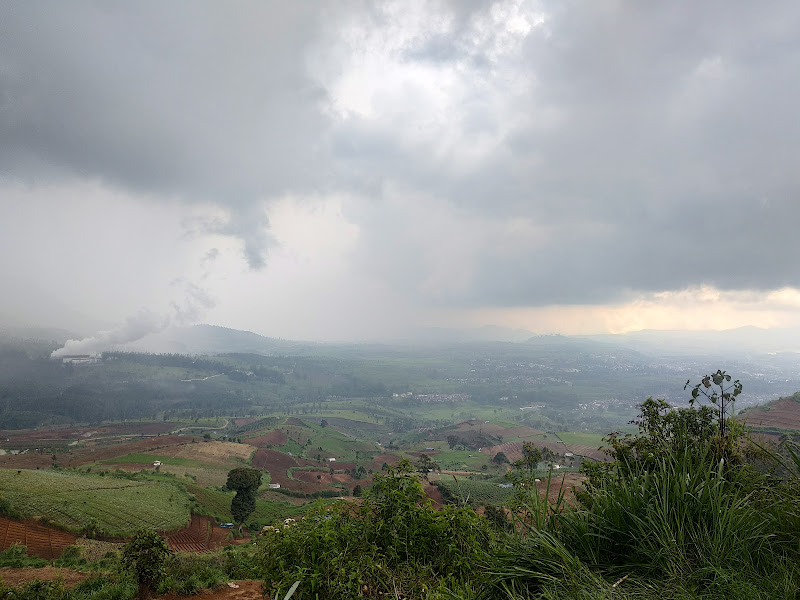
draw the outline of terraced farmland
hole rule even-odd
[[[66,532],[35,524],[15,521],[0,517],[0,551],[5,550],[15,544],[26,546],[28,554],[49,560],[60,557],[63,551],[67,546],[75,544],[76,537]]]
[[[79,475],[73,473],[0,469],[0,487],[4,492],[4,497],[18,510],[29,517],[45,517],[60,526],[78,531],[89,523],[94,523],[109,535],[117,537],[125,537],[142,527],[168,531],[183,528],[189,522],[189,501],[185,492],[174,485],[158,482],[143,482],[92,475]]]

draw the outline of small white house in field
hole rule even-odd
[[[331,457],[327,459],[329,463],[330,462],[335,462],[336,460],[336,458]]]
[[[161,466],[162,464],[162,462],[158,460],[157,460],[153,462],[153,467],[156,468]]]
[[[271,489],[278,489],[281,487],[279,483],[269,483],[268,486]]]

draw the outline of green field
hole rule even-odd
[[[195,505],[194,512],[212,516],[219,522],[227,522],[234,521],[230,509],[233,493],[207,489],[198,486],[188,485],[187,490],[195,499]],[[276,520],[301,514],[306,510],[306,506],[298,506],[285,502],[279,502],[257,499],[256,508],[252,515],[248,518],[248,522],[256,521],[262,524],[269,524]]]
[[[489,504],[494,505],[504,504],[514,493],[514,488],[500,488],[498,482],[482,481],[476,481],[459,478],[457,480],[451,477],[443,476],[441,480],[437,483],[440,489],[444,488],[443,495],[447,491],[460,502],[476,506]]]
[[[145,528],[169,531],[179,529],[186,525],[190,518],[188,496],[182,488],[170,483],[135,481],[107,476],[77,474],[61,472],[0,469],[0,487],[3,491],[3,495],[13,507],[28,517],[43,517],[60,526],[77,531],[91,523],[108,535],[115,537],[127,537],[140,528]]]
[[[482,465],[486,465],[490,469],[492,465],[488,456],[476,451],[470,451],[455,450],[442,452],[443,453],[430,456],[443,470],[480,470]],[[413,459],[412,462],[416,463],[418,459]]]

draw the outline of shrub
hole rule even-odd
[[[397,469],[390,468],[385,475],[378,475],[360,504],[341,502],[328,507],[318,504],[300,521],[287,527],[278,527],[265,533],[258,542],[266,574],[266,584],[270,594],[279,598],[297,580],[302,581],[296,592],[298,598],[383,598],[387,596],[424,597],[429,589],[439,586],[464,587],[486,556],[492,538],[488,523],[468,508],[460,509],[449,507],[437,512],[433,509],[409,463],[405,460]]]
[[[155,591],[165,575],[165,562],[167,557],[172,554],[165,542],[156,532],[142,529],[138,531],[128,543],[123,547],[122,556],[122,564],[135,575],[138,586],[138,594],[140,598],[147,598]]]

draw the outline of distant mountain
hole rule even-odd
[[[800,328],[766,329],[754,327],[743,327],[734,329],[717,331],[713,330],[695,331],[645,330],[623,334],[614,334],[583,336],[587,339],[610,342],[643,351],[673,354],[695,354],[740,355],[748,353],[764,353],[800,352]]]
[[[155,334],[151,334],[137,341],[125,345],[124,350],[133,351],[161,353],[208,354],[228,353],[279,354],[296,351],[314,346],[314,344],[289,341],[267,337],[251,332],[210,325],[202,324],[191,326],[170,328]]]
[[[59,344],[64,344],[67,340],[83,337],[78,334],[69,330],[51,327],[6,326],[7,327],[0,327],[0,337],[15,338],[25,340],[31,340]]]
[[[506,342],[524,342],[535,335],[530,331],[490,325],[480,327],[459,329],[455,328],[440,328],[436,327],[412,330],[399,341],[408,342],[442,342],[446,343],[461,342],[489,342],[493,341]]]

